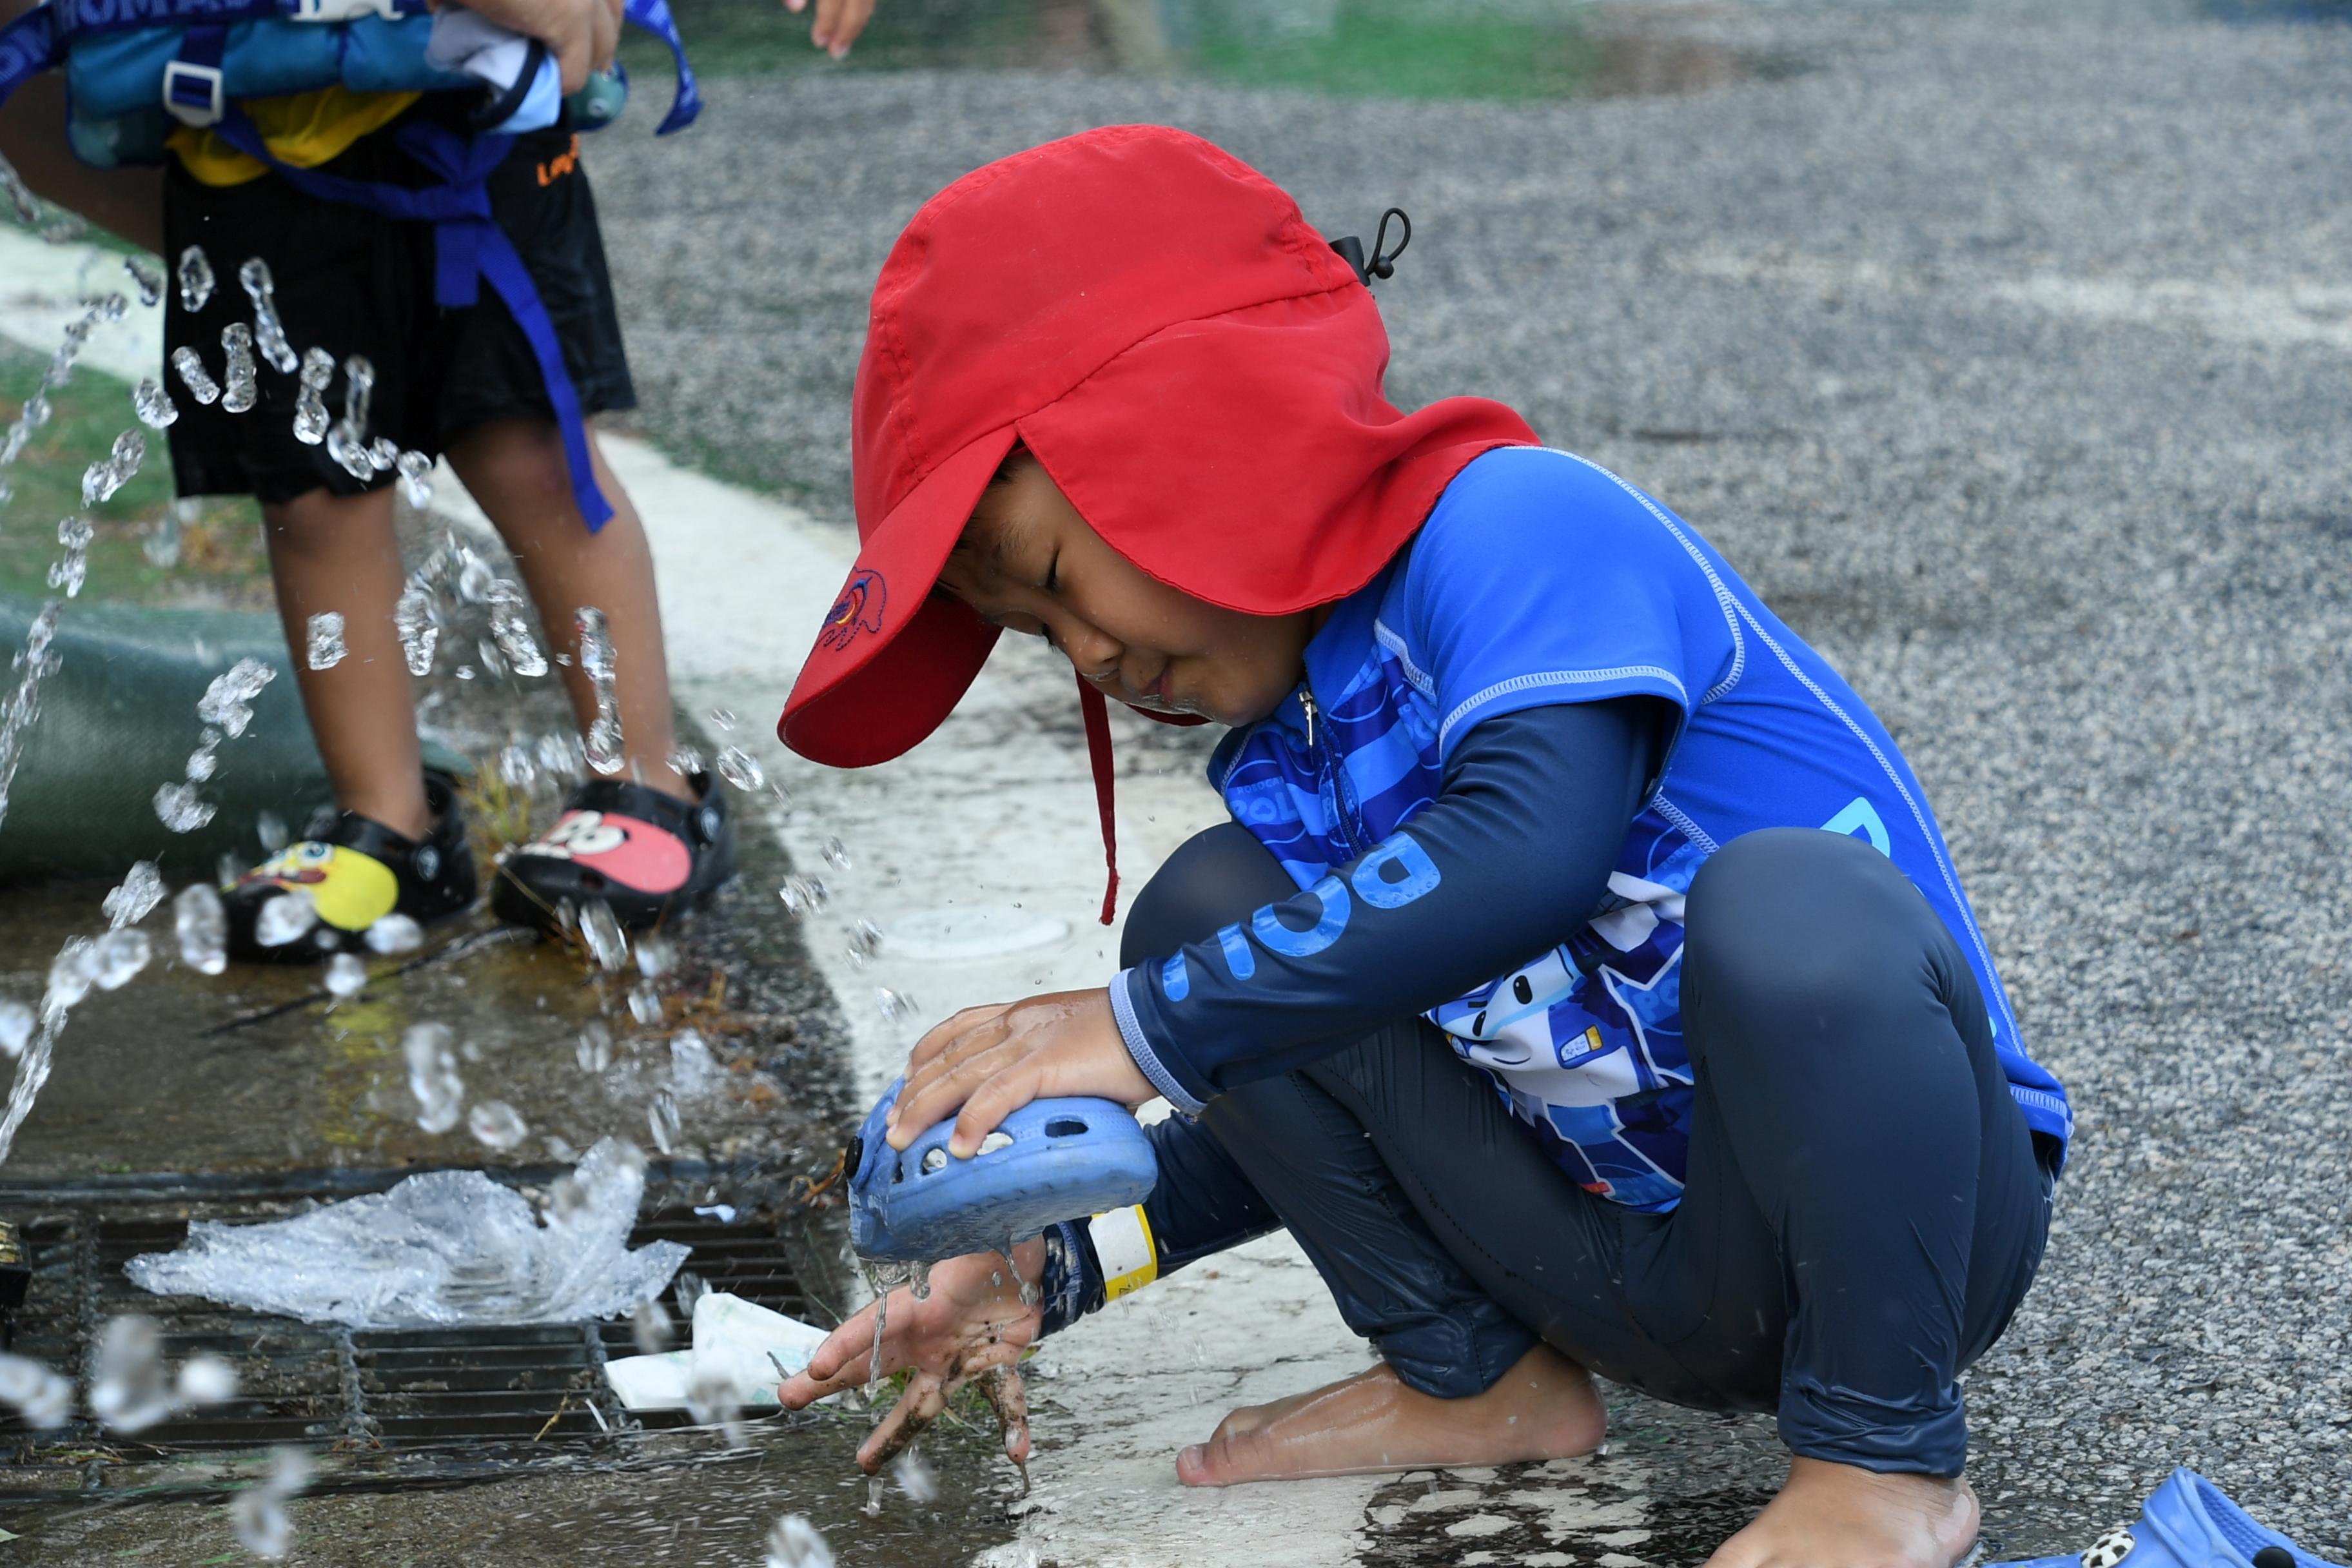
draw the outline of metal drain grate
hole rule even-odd
[[[12,1416],[0,1420],[0,1495],[16,1500],[216,1489],[235,1484],[239,1457],[281,1444],[305,1444],[335,1456],[320,1484],[345,1489],[458,1482],[548,1468],[642,1460],[643,1433],[687,1425],[684,1415],[630,1415],[612,1394],[601,1371],[606,1359],[637,1353],[628,1322],[355,1331],[237,1310],[196,1298],[154,1296],[135,1288],[122,1271],[131,1257],[181,1246],[191,1218],[258,1219],[284,1212],[290,1184],[275,1184],[260,1202],[215,1192],[169,1215],[123,1214],[118,1202],[91,1203],[89,1188],[71,1190],[77,1203],[19,1188],[0,1194],[19,1226],[34,1275],[12,1348],[81,1382],[84,1355],[107,1318],[142,1311],[161,1323],[169,1363],[205,1351],[229,1360],[240,1377],[237,1399],[178,1417],[129,1438],[102,1431],[79,1411],[74,1426],[35,1434]],[[680,1209],[659,1212],[636,1227],[633,1246],[666,1238],[692,1248],[685,1267],[711,1286],[804,1319],[811,1310],[774,1231],[759,1224],[726,1224]],[[413,1171],[337,1174],[331,1196],[385,1187]],[[153,1200],[170,1191],[170,1177],[109,1186]]]

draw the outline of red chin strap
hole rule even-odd
[[[1077,681],[1081,698],[1082,715],[1098,812],[1106,861],[1107,885],[1099,917],[1100,923],[1108,927],[1114,921],[1118,883],[1117,862],[1111,739],[1106,700],[1099,689],[1081,678]]]

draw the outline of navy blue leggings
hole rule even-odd
[[[2046,1237],[2053,1176],[2008,1090],[1973,974],[1932,908],[1886,858],[1858,840],[1812,829],[1776,829],[1741,837],[1708,859],[1689,891],[1682,998],[1697,1096],[1685,1195],[1670,1214],[1637,1213],[1585,1192],[1549,1160],[1485,1077],[1459,1060],[1432,1025],[1405,1017],[1292,1073],[1244,1085],[1212,1100],[1198,1121],[1155,1127],[1163,1174],[1148,1213],[1170,1268],[1278,1224],[1288,1227],[1333,1292],[1342,1314],[1413,1387],[1448,1398],[1483,1392],[1540,1339],[1599,1374],[1675,1404],[1712,1410],[1774,1410],[1793,1453],[1879,1470],[1958,1475],[1966,1457],[1959,1373],[1995,1342],[2032,1279]],[[1126,963],[1174,949],[1296,889],[1244,829],[1221,824],[1180,848],[1136,900],[1122,942]]]

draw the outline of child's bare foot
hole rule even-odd
[[[1716,1551],[1706,1568],[1955,1568],[1978,1538],[1979,1516],[1976,1497],[1965,1480],[1911,1474],[1882,1474],[1819,1459],[1794,1458],[1785,1487],[1755,1520]]]
[[[1187,1485],[1201,1486],[1390,1471],[1444,1465],[1487,1465],[1568,1457],[1591,1451],[1605,1436],[1605,1414],[1586,1371],[1545,1345],[1538,1344],[1487,1392],[1472,1397],[1447,1401],[1412,1389],[1385,1364],[1300,1396],[1231,1412],[1208,1442],[1185,1448],[1178,1458],[1178,1478]]]

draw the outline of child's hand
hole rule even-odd
[[[816,0],[816,14],[810,36],[814,46],[826,49],[835,59],[844,58],[868,21],[877,0]],[[805,10],[810,0],[782,0],[786,10],[796,15]]]
[[[970,1158],[1006,1115],[1041,1097],[1089,1096],[1111,1100],[1134,1109],[1159,1093],[1137,1067],[1119,1033],[1106,988],[1038,995],[1017,1003],[965,1009],[927,1032],[909,1058],[906,1083],[888,1118],[890,1146],[901,1150],[940,1120],[961,1110],[948,1151],[957,1158]]]
[[[1023,1303],[1023,1282],[1034,1286],[1043,1274],[1044,1246],[1034,1239],[1016,1245],[1012,1267],[999,1252],[973,1254],[940,1263],[931,1270],[929,1298],[919,1301],[905,1288],[889,1294],[881,1364],[883,1376],[910,1367],[914,1373],[889,1415],[867,1436],[856,1458],[861,1468],[874,1472],[914,1441],[963,1384],[978,1377],[1001,1417],[1007,1457],[1024,1463],[1029,1448],[1025,1398],[1016,1364],[1042,1322],[1042,1306]],[[804,1370],[779,1387],[779,1399],[786,1409],[801,1409],[827,1394],[865,1384],[873,1369],[875,1304],[870,1304],[827,1337]]]

